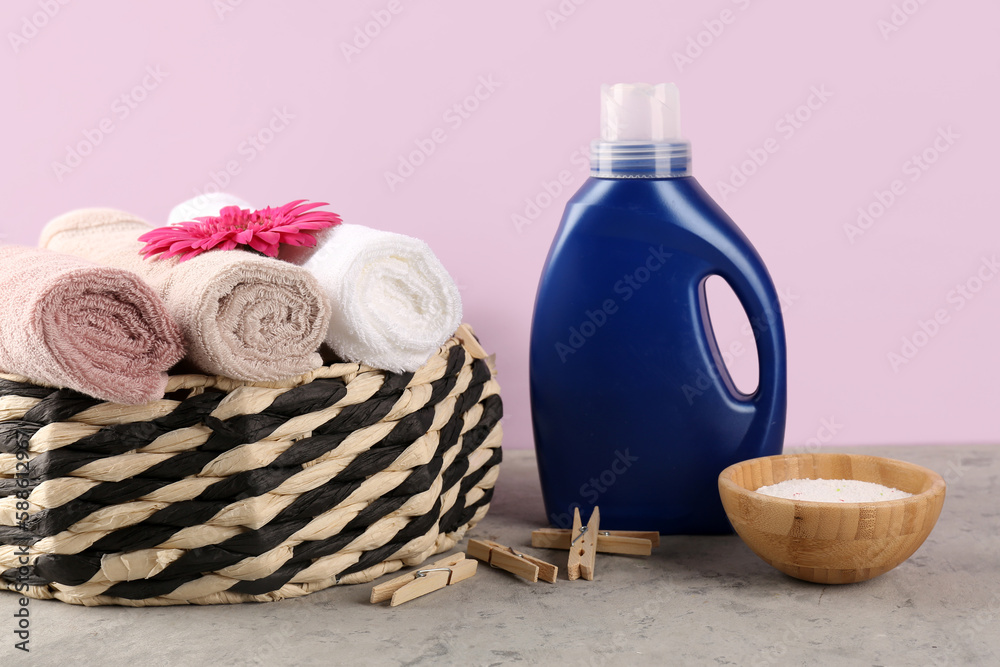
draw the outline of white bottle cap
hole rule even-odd
[[[679,92],[677,86],[672,83],[646,84],[641,83],[602,84],[601,93],[601,140],[606,141],[631,141],[652,142],[676,140],[680,138]]]

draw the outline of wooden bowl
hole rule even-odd
[[[945,483],[940,475],[924,467],[896,460],[866,455],[823,453],[781,455],[752,459],[728,467],[719,476],[720,496],[729,520],[740,537],[759,557],[784,573],[803,580],[826,584],[852,583],[867,580],[891,570],[911,556],[931,532],[941,511],[945,495]],[[908,498],[865,503],[843,503],[790,500],[756,493],[755,489],[790,479],[850,479],[877,483],[911,493]]]

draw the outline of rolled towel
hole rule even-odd
[[[48,385],[73,389],[102,400],[125,404],[140,404],[162,398],[167,384],[166,370],[184,356],[181,332],[154,291],[135,274],[124,270],[96,265],[79,258],[35,248],[0,246],[0,369]]]
[[[172,225],[184,222],[192,221],[196,218],[204,216],[217,216],[223,208],[235,205],[242,209],[253,209],[251,205],[240,198],[228,193],[216,192],[206,192],[179,204],[171,210],[168,217],[167,224]]]
[[[127,213],[110,209],[79,209],[55,219],[42,231],[41,246],[70,254],[101,264],[134,271],[154,289],[182,329],[188,348],[188,360],[205,372],[248,381],[275,381],[301,374],[323,365],[318,350],[326,334],[330,317],[330,307],[317,280],[303,268],[241,250],[209,251],[181,263],[177,258],[144,259],[140,254],[143,244],[136,239],[151,229],[150,225]]]
[[[333,312],[326,341],[338,355],[345,359],[396,372],[416,371],[455,332],[462,320],[462,305],[458,288],[444,267],[425,242],[400,234],[381,231],[357,225],[343,224],[323,232],[319,247],[301,265],[317,276],[330,299]]]

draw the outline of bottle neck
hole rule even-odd
[[[594,140],[591,144],[591,176],[599,178],[620,179],[658,179],[691,176],[691,144],[684,140],[678,139],[669,141],[648,142],[642,141],[612,141]]]

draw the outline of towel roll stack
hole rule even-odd
[[[325,341],[343,359],[394,372],[412,372],[421,367],[455,332],[462,321],[462,303],[457,285],[426,242],[408,236],[352,224],[342,224],[320,233],[316,248],[283,247],[281,258],[300,265],[316,276],[331,304],[332,313]],[[176,206],[168,219],[171,224],[187,221],[199,216],[215,216],[225,206],[250,207],[245,201],[227,193],[214,193],[193,198]]]
[[[109,209],[81,209],[66,214],[50,222],[42,232],[40,246],[97,263],[135,272],[157,293],[183,332],[188,349],[188,360],[205,372],[247,381],[278,381],[307,372],[323,365],[318,350],[328,330],[330,306],[315,278],[303,268],[241,250],[207,252],[185,262],[175,259],[144,259],[140,254],[143,245],[137,238],[152,228],[149,224],[125,212]]]

